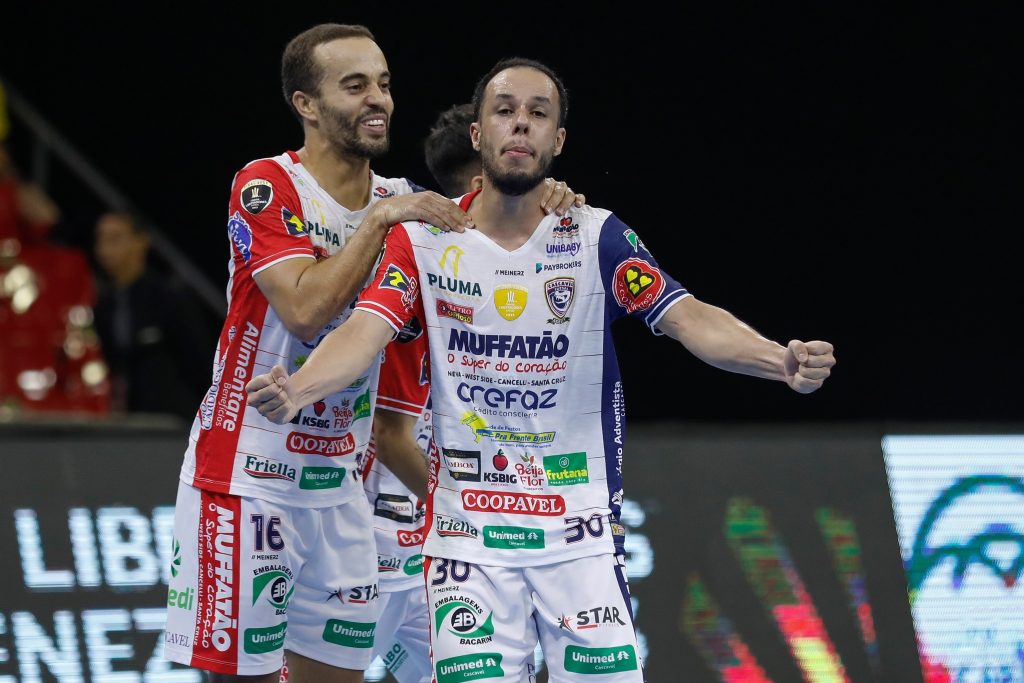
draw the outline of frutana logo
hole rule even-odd
[[[931,502],[916,533],[906,569],[911,603],[926,681],[940,683],[947,681],[1024,681],[1024,586],[1020,580],[1024,571],[1024,478],[984,474],[960,478]]]

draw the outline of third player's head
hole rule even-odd
[[[567,91],[559,78],[549,67],[533,60],[521,58],[510,58],[499,62],[477,84],[473,99],[476,122],[471,127],[472,144],[481,154],[484,177],[502,193],[515,196],[525,194],[541,183],[548,174],[554,157],[561,153],[565,137],[564,123],[568,109]]]
[[[321,24],[307,30],[292,39],[283,52],[281,68],[283,95],[309,135],[319,135],[340,154],[370,159],[382,156],[388,149],[390,120],[394,106],[390,90],[391,77],[386,60],[370,31],[362,25]]]
[[[470,127],[475,119],[473,105],[468,103],[451,106],[439,115],[424,142],[425,163],[446,196],[456,197],[480,188],[481,161],[480,155],[474,148],[470,136]]]

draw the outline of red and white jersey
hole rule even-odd
[[[536,566],[604,553],[623,552],[624,530],[619,522],[625,419],[623,394],[611,331],[613,320],[631,314],[642,319],[653,331],[665,312],[689,293],[662,270],[634,231],[607,210],[587,206],[543,218],[531,238],[514,252],[502,248],[478,230],[446,233],[419,221],[393,227],[375,276],[361,295],[356,308],[379,315],[398,330],[414,315],[424,321],[429,343],[433,432],[424,555],[502,566]],[[460,200],[467,209],[473,194]]]
[[[378,583],[382,592],[393,592],[423,585],[423,562],[422,547],[425,522],[426,504],[376,458],[375,444],[372,440],[363,467],[364,487],[372,514],[378,561]],[[381,367],[377,410],[392,410],[418,417],[412,434],[426,455],[431,437],[431,414],[428,401],[429,393],[428,348],[420,318],[413,317],[403,328],[395,340],[386,347]]]
[[[363,492],[358,463],[369,441],[376,394],[379,364],[375,363],[348,388],[302,410],[289,425],[275,425],[246,404],[245,385],[254,375],[267,372],[278,362],[294,373],[324,337],[351,314],[351,305],[325,327],[311,342],[303,341],[290,334],[255,282],[254,274],[290,258],[324,259],[341,250],[376,201],[420,189],[405,179],[386,179],[371,173],[371,189],[368,206],[354,212],[343,207],[318,185],[293,151],[276,157],[252,161],[236,174],[232,185],[227,225],[231,256],[229,261],[228,310],[213,365],[213,382],[197,412],[180,475],[182,481],[201,489],[263,499],[298,507],[322,507],[342,503]]]

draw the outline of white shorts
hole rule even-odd
[[[179,482],[175,512],[173,556],[169,589],[164,651],[167,659],[201,669],[232,675],[262,675],[278,670],[282,665],[284,649],[333,666],[364,671],[370,663],[376,623],[379,613],[376,553],[368,504],[362,495],[345,504],[321,509],[296,508],[261,500],[203,491]]]
[[[381,615],[377,623],[376,637],[373,655],[381,657],[386,667],[398,683],[430,683],[432,672],[430,660],[430,637],[425,588],[422,584],[413,588],[380,594]]]
[[[534,653],[538,638],[546,661],[550,683],[587,680],[596,683],[642,683],[645,679],[633,622],[626,578],[621,559],[610,553],[536,567],[520,568],[486,566],[440,558],[428,558],[426,573],[436,683],[452,683],[487,678],[487,683],[532,681]]]

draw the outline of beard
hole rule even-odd
[[[501,167],[498,156],[492,148],[481,148],[481,157],[483,173],[487,176],[495,188],[503,194],[511,196],[522,196],[540,184],[547,176],[553,161],[553,152],[541,153],[538,157],[538,164],[536,170],[532,172],[526,169],[518,168],[505,168]]]
[[[370,112],[365,112],[353,118],[349,118],[340,110],[332,108],[323,109],[325,127],[329,133],[328,138],[337,151],[343,154],[349,154],[366,159],[375,159],[385,154],[389,148],[389,132],[390,118],[383,109],[377,109]],[[387,126],[384,137],[369,139],[363,137],[359,128],[359,122],[368,113],[380,113],[386,116]]]

